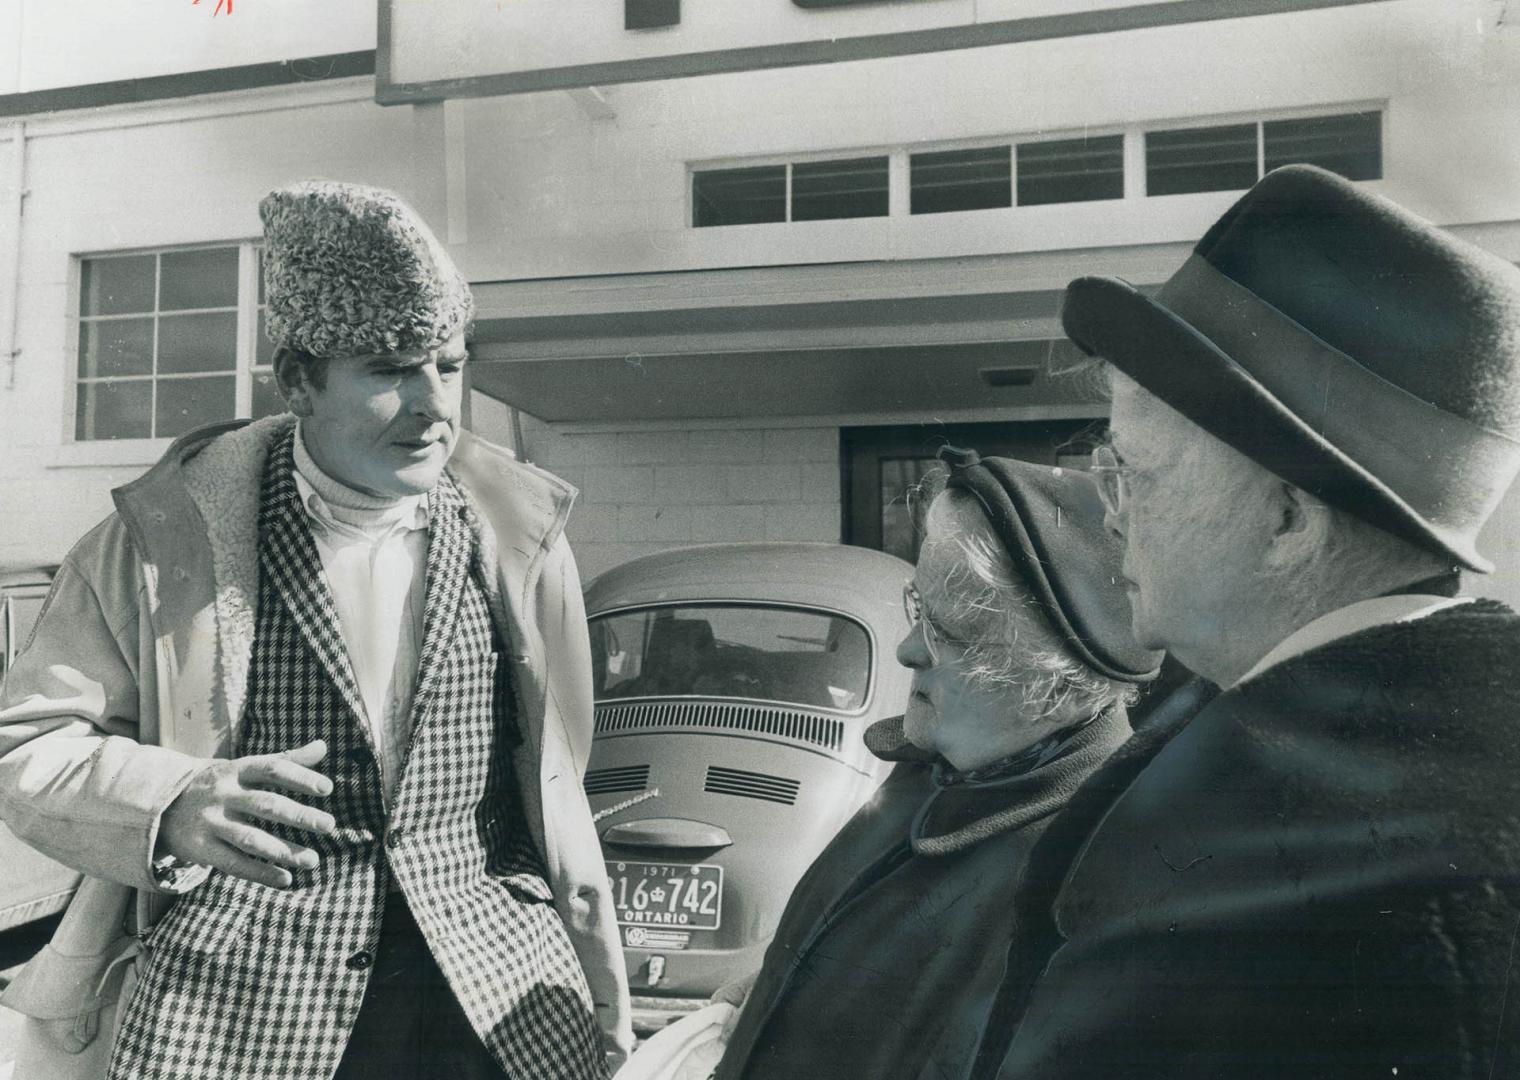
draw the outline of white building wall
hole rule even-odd
[[[598,90],[615,115],[603,118],[565,91],[461,100],[447,106],[462,115],[450,151],[467,193],[467,234],[454,236],[456,254],[472,281],[861,260],[897,260],[1196,240],[1239,195],[1237,191],[1146,198],[1137,183],[1123,200],[910,216],[904,204],[891,217],[694,229],[689,226],[688,167],[863,154],[922,144],[1091,133],[1247,119],[1299,110],[1385,107],[1384,179],[1368,186],[1446,225],[1520,219],[1520,29],[1496,29],[1492,5],[1471,0],[1400,1],[923,55],[622,85]]]
[[[582,431],[530,421],[523,426],[527,458],[578,486],[581,494],[567,528],[585,580],[629,559],[684,544],[764,540],[837,542],[842,538],[838,427],[699,427],[656,430]]]
[[[374,0],[235,0],[179,0],[151,5],[140,0],[8,0],[0,6],[0,94],[41,91],[76,85],[147,77],[371,49],[377,44]]]
[[[1469,229],[1515,260],[1520,249],[1520,32],[1495,29],[1493,3],[1397,1],[1301,14],[928,55],[603,88],[611,118],[584,95],[560,92],[382,109],[367,78],[40,118],[28,124],[17,357],[13,380],[0,357],[0,564],[53,561],[110,507],[108,489],[136,475],[162,451],[162,442],[71,444],[68,412],[75,255],[257,236],[256,202],[271,186],[313,174],[391,186],[410,198],[447,239],[468,276],[479,281],[861,260],[892,261],[1018,251],[1083,249],[1092,272],[1103,272],[1101,248],[1194,240],[1239,193],[1220,193],[965,213],[697,230],[688,226],[688,167],[765,155],[778,159],[997,137],[1123,129],[1351,105],[1385,107],[1384,180],[1371,185],[1444,223]],[[571,529],[588,577],[630,556],[682,543],[750,539],[840,539],[839,417],[819,416],[808,425],[627,425],[621,430],[523,423],[526,454],[583,490]],[[1488,544],[1503,566],[1487,590],[1520,601],[1520,493],[1498,515]],[[484,407],[478,419],[489,435],[512,439],[504,413]]]
[[[256,204],[266,191],[289,180],[314,175],[362,179],[397,189],[425,204],[430,198],[429,158],[409,151],[419,137],[415,109],[381,109],[372,103],[369,79],[342,84],[252,92],[209,103],[159,105],[43,120],[27,125],[16,361],[12,372],[0,363],[0,564],[56,562],[74,541],[111,510],[109,490],[141,473],[166,447],[166,441],[134,440],[74,444],[69,406],[77,282],[74,256],[149,247],[250,239],[261,233]]]

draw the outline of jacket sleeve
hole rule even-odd
[[[562,535],[550,550],[540,580],[559,595],[548,599],[545,623],[548,639],[556,642],[560,677],[548,683],[561,689],[554,694],[576,774],[575,787],[578,793],[591,748],[593,731],[591,656],[585,609],[577,567],[568,543]],[[594,868],[586,877],[596,882],[595,890],[576,899],[587,906],[581,917],[596,927],[595,932],[574,934],[572,939],[591,991],[604,1045],[614,1072],[632,1051],[634,1041],[626,973],[608,879],[600,869],[600,843],[582,792],[583,824],[582,842]],[[572,822],[561,822],[561,828],[571,829]]]
[[[166,891],[153,874],[152,861],[161,814],[205,763],[180,752],[137,743],[142,658],[140,621],[143,574],[119,518],[113,516],[83,539],[62,564],[31,639],[10,670],[0,692],[0,816],[19,838],[43,853],[89,875],[153,891]]]

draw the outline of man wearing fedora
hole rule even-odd
[[[100,1074],[108,1051],[111,1078],[602,1077],[630,1044],[626,979],[597,837],[580,783],[591,735],[589,648],[576,568],[562,533],[574,490],[459,428],[466,337],[474,312],[469,288],[422,220],[388,191],[316,181],[274,191],[263,202],[265,276],[277,377],[290,414],[184,436],[148,474],[115,492],[116,512],[69,553],[29,647],[12,668],[0,706],[0,811],[19,837],[89,875],[52,943],[9,987],[3,1001],[30,1017],[17,1077]]]
[[[974,1071],[1008,1080],[1113,1077],[1491,1077],[1520,1075],[1520,835],[1520,618],[1499,603],[1457,597],[1458,572],[1492,569],[1474,541],[1520,467],[1520,271],[1333,174],[1302,165],[1270,172],[1207,233],[1180,271],[1152,298],[1115,279],[1083,278],[1068,286],[1062,321],[1072,340],[1110,365],[1113,443],[1094,454],[1112,528],[1122,535],[1136,634],[1222,688],[1159,713],[1085,784],[1033,853],[1016,902],[1031,930],[1009,951],[1007,975]]]

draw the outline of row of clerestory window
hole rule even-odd
[[[914,215],[1122,199],[1129,195],[1159,196],[1248,189],[1266,171],[1291,162],[1319,165],[1356,181],[1382,178],[1382,112],[1375,110],[1327,115],[1143,131],[1143,192],[1126,190],[1125,136],[1119,133],[1001,143],[970,148],[907,150],[907,213]],[[869,156],[694,169],[691,175],[692,226],[701,227],[879,217],[891,215],[891,155],[878,153]]]

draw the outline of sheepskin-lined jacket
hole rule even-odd
[[[1076,860],[1067,874],[1045,873],[1034,884],[1050,895],[1051,948],[1010,952],[1006,999],[974,1074],[1008,1080],[1093,1080],[1116,1076],[1173,1080],[1408,1077],[1473,1080],[1520,1074],[1520,692],[1520,618],[1501,604],[1476,600],[1409,622],[1377,626],[1308,650],[1221,694],[1192,716],[1141,731],[1088,786],[1125,782],[1106,813],[1093,813],[1084,788],[1070,804],[1090,826],[1085,836],[1061,838]]]
[[[7,989],[4,1003],[36,1019],[49,1037],[76,1052],[91,1044],[119,995],[134,943],[122,927],[152,925],[171,900],[150,867],[160,816],[206,758],[230,756],[243,714],[258,592],[259,482],[268,452],[293,421],[288,416],[194,432],[175,443],[154,470],[113,494],[118,511],[77,545],[61,568],[33,640],[9,672],[0,706],[0,815],[22,840],[89,875],[53,940]],[[523,810],[562,921],[583,967],[609,1049],[630,1045],[626,976],[600,849],[580,782],[591,737],[590,658],[578,577],[562,531],[575,492],[554,477],[516,462],[507,452],[464,433],[449,467],[482,512],[482,560],[496,568],[492,614],[506,643],[523,743],[513,755]]]

